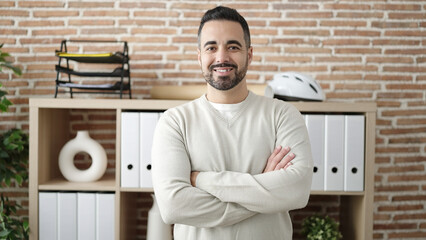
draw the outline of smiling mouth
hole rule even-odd
[[[229,72],[233,70],[233,68],[227,68],[225,69],[221,68],[219,69],[215,69],[213,70],[219,73],[224,73]]]
[[[226,73],[231,71],[237,68],[237,66],[233,64],[227,63],[220,63],[222,64],[211,65],[209,68],[210,71],[214,71],[218,73]]]

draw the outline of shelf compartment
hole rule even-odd
[[[39,185],[38,190],[57,191],[115,191],[115,178],[113,174],[105,174],[100,180],[92,182],[71,182],[63,178],[59,178],[53,179],[48,181],[43,184]]]

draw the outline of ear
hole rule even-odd
[[[248,50],[248,64],[251,64],[253,57],[253,48],[251,45]]]
[[[201,67],[201,52],[199,48],[197,48],[198,62]]]

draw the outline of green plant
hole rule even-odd
[[[29,151],[29,142],[28,137],[21,129],[12,129],[0,135],[0,187],[4,186],[9,187],[14,179],[19,186],[28,180],[28,170],[27,170]],[[18,210],[21,206],[11,201],[2,194],[0,198],[0,239],[3,240],[28,239],[29,235],[28,220],[20,220],[16,215]],[[1,51],[3,44],[0,44],[0,73],[5,68],[11,69],[16,75],[21,75],[22,73],[19,67],[12,66],[12,63],[6,60],[10,55]],[[2,90],[2,84],[0,84],[0,112],[7,112],[9,106],[13,104],[6,98],[7,91]]]
[[[306,238],[308,240],[335,240],[342,239],[342,235],[339,230],[339,224],[333,219],[328,216],[324,216],[314,215],[304,219],[302,225],[302,233]]]
[[[12,70],[16,75],[21,76],[22,72],[20,68],[16,66],[13,66],[11,62],[5,58],[10,57],[10,54],[2,51],[2,48],[4,44],[0,44],[0,72],[3,72],[3,69],[6,68]],[[13,104],[6,98],[6,96],[7,92],[1,89],[2,88],[2,84],[0,82],[0,112],[4,112],[8,111],[8,107]]]
[[[21,75],[22,73],[20,68],[16,66],[13,66],[11,62],[6,60],[6,57],[10,57],[10,54],[7,53],[2,51],[1,48],[2,48],[4,44],[0,44],[0,72],[4,71],[3,70],[3,68],[7,68],[12,70],[16,75]]]
[[[9,187],[12,179],[15,179],[19,186],[28,179],[27,162],[28,164],[29,145],[28,147],[29,142],[28,137],[22,130],[18,129],[12,129],[0,136],[0,183],[4,183]]]
[[[28,239],[29,227],[28,221],[21,222],[18,218],[9,217],[12,215],[16,215],[17,209],[20,207],[11,203],[7,197],[1,196],[0,209],[0,239]]]

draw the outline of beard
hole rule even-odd
[[[215,89],[224,91],[229,90],[235,87],[236,86],[245,78],[248,66],[248,61],[246,61],[246,62],[242,69],[240,70],[239,71],[238,66],[233,64],[227,63],[218,64],[209,66],[208,72],[203,72],[203,75],[207,83]],[[230,76],[218,76],[217,79],[214,79],[213,74],[213,69],[217,67],[231,67],[235,70],[235,74]]]

